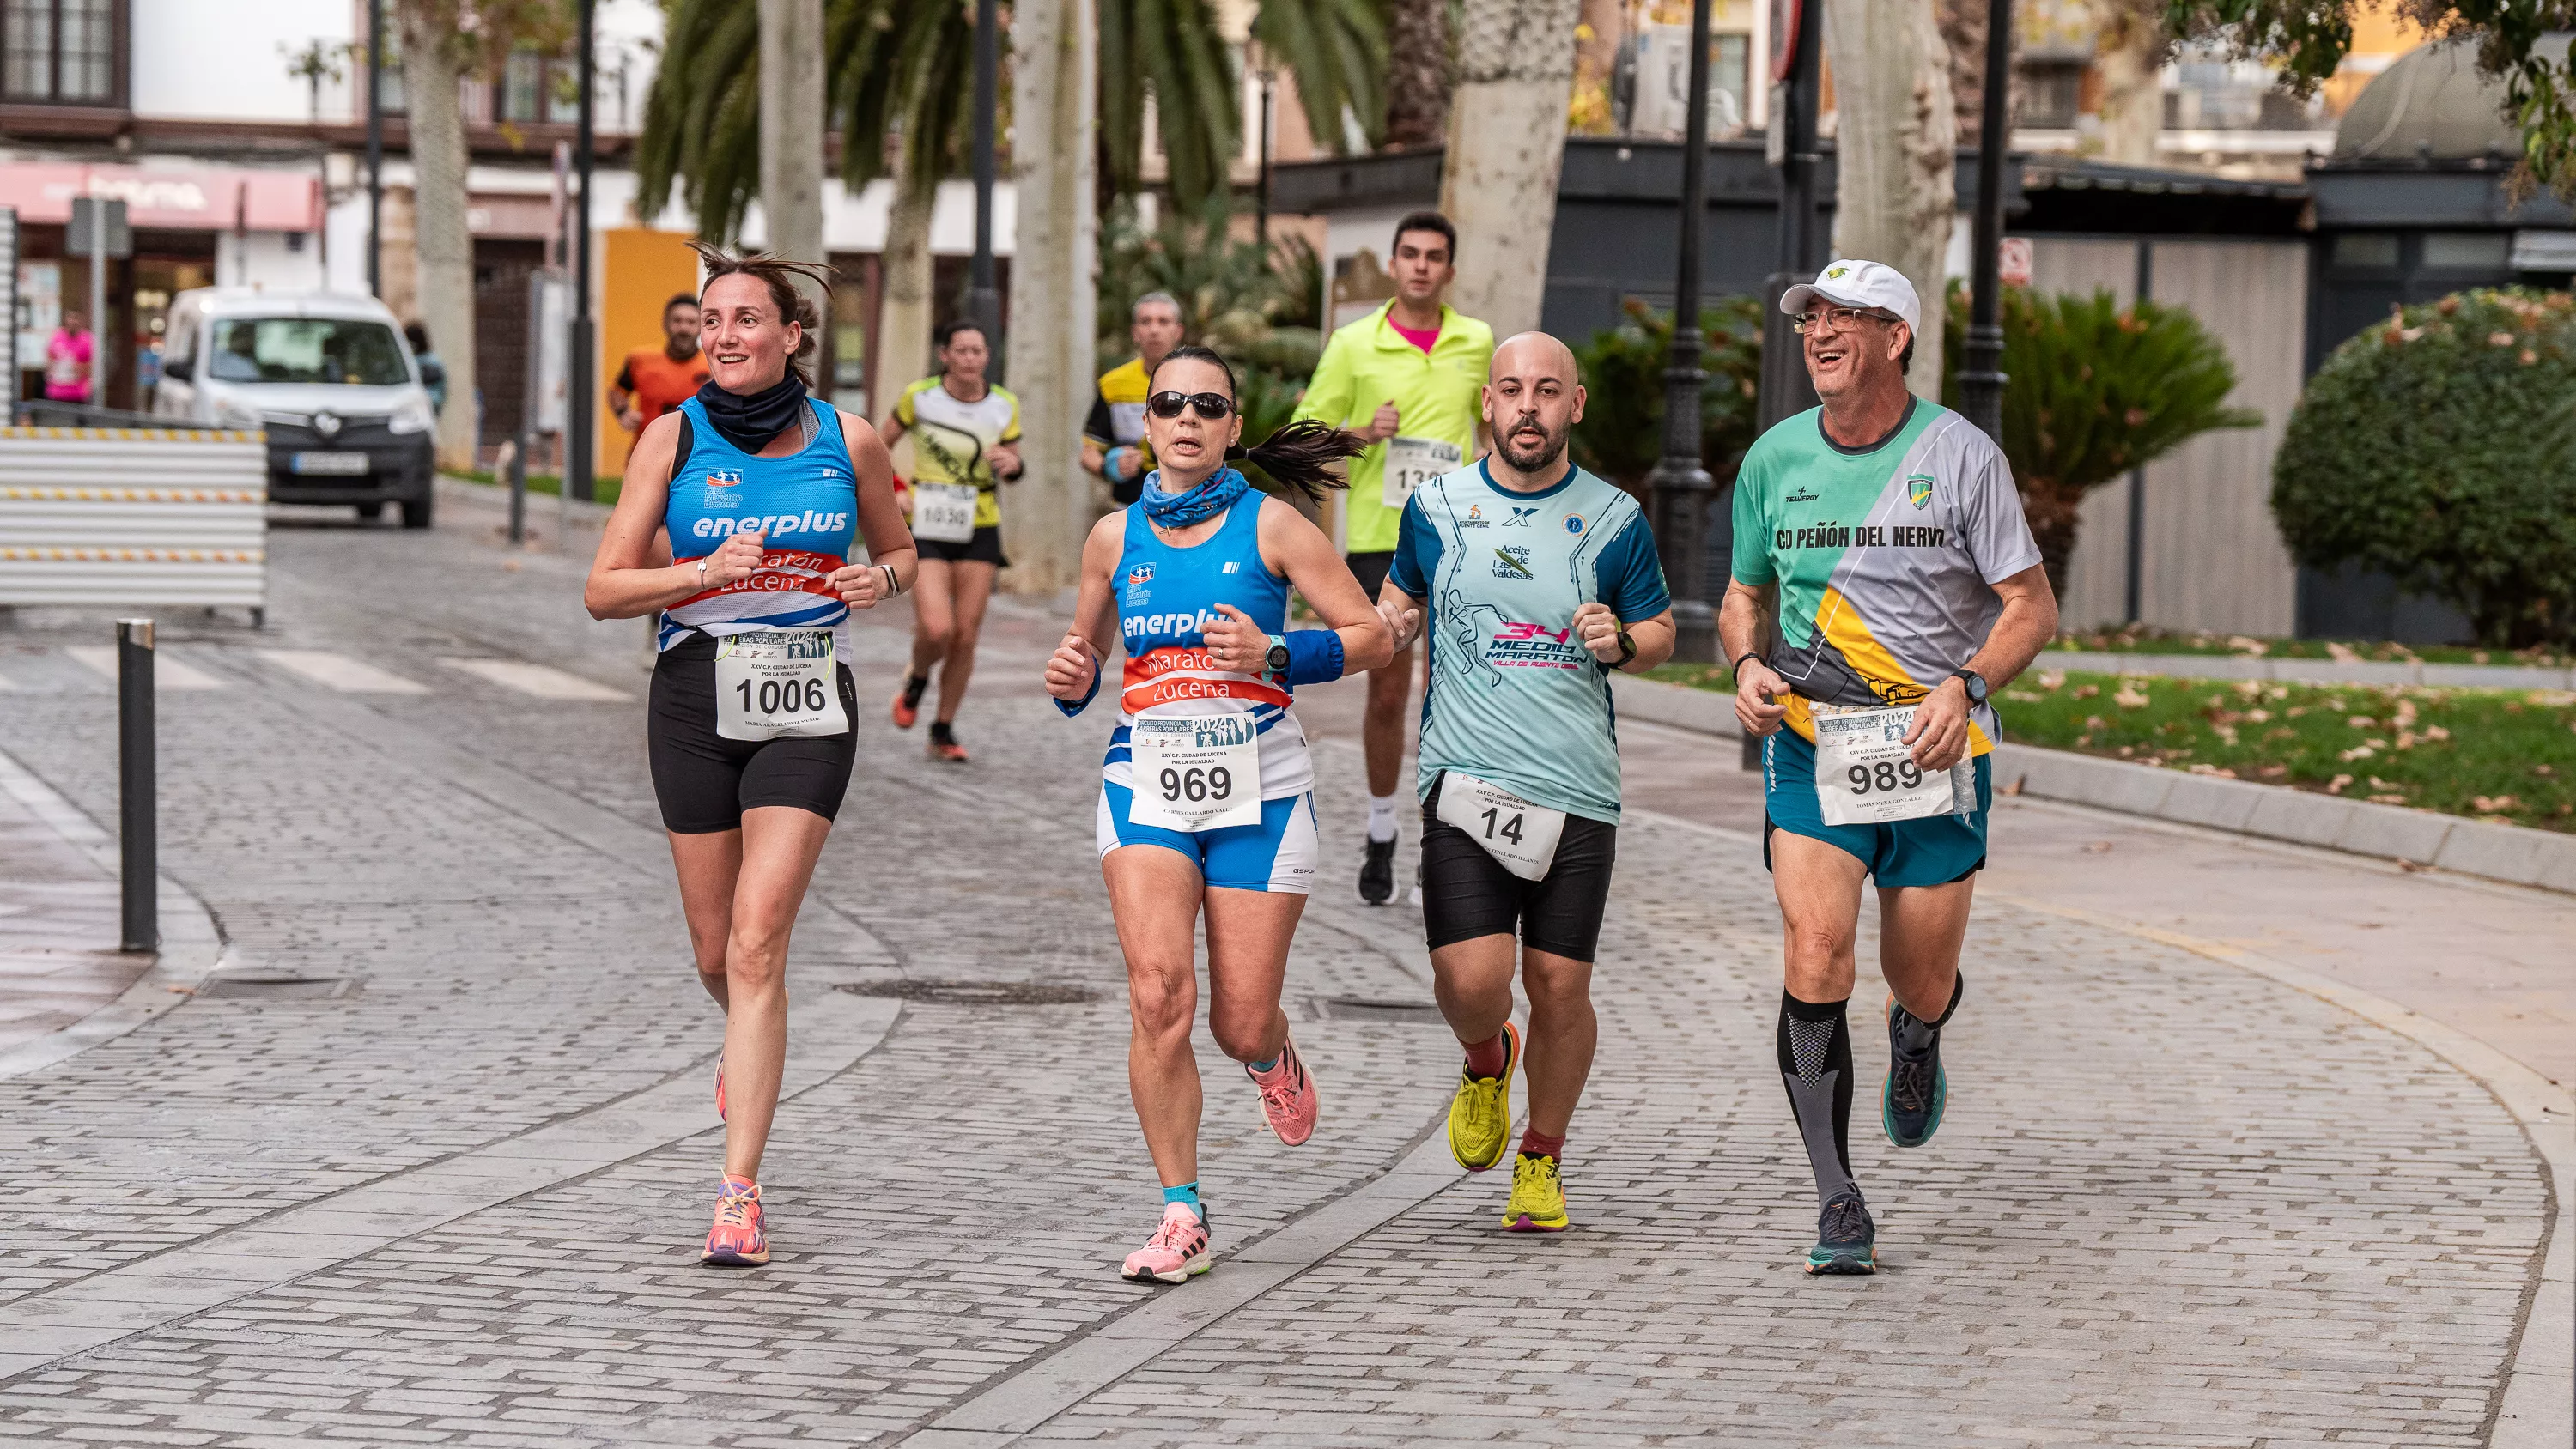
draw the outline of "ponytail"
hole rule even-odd
[[[1313,419],[1295,421],[1277,430],[1256,447],[1229,447],[1227,461],[1248,460],[1272,480],[1320,504],[1327,490],[1348,488],[1347,480],[1330,465],[1361,455],[1370,444],[1364,438]],[[1218,353],[1201,345],[1184,345],[1165,355],[1154,370],[1175,361],[1199,361],[1215,365],[1226,375],[1228,397],[1241,403],[1231,365]]]

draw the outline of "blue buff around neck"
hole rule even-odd
[[[1179,1203],[1186,1206],[1203,1220],[1205,1216],[1204,1208],[1199,1196],[1198,1183],[1193,1181],[1187,1184],[1163,1187],[1163,1199],[1166,1204]]]
[[[1064,717],[1072,718],[1083,713],[1098,693],[1102,676],[1102,665],[1095,658],[1090,689],[1078,701],[1052,700]]]
[[[1164,492],[1159,469],[1145,478],[1139,501],[1149,521],[1165,528],[1186,527],[1222,513],[1233,506],[1250,486],[1246,477],[1235,468],[1222,468],[1183,493]]]
[[[1291,687],[1339,680],[1345,672],[1344,643],[1337,631],[1326,629],[1293,631],[1282,636],[1289,655],[1289,664],[1285,673],[1286,681]]]

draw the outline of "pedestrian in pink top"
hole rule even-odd
[[[48,341],[45,380],[45,396],[50,400],[85,404],[92,401],[94,337],[87,327],[84,314],[76,310],[65,310],[62,323]]]

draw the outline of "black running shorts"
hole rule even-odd
[[[791,736],[762,741],[731,740],[718,735],[715,693],[715,639],[694,631],[657,658],[651,689],[648,719],[649,759],[657,798],[667,830],[677,834],[703,834],[739,829],[745,809],[790,805],[832,819],[841,805],[854,764],[857,742],[855,727],[835,736]],[[847,664],[837,666],[841,703],[849,721],[858,720],[854,681]]]
[[[1000,545],[1000,529],[995,526],[983,526],[975,529],[969,541],[961,543],[914,539],[919,559],[954,562],[967,561],[987,563],[1006,569],[1009,565]]]
[[[1518,935],[1524,947],[1588,963],[1594,959],[1615,860],[1615,825],[1569,815],[1548,875],[1536,882],[1519,879],[1490,855],[1469,833],[1436,819],[1437,785],[1423,808],[1422,870],[1423,914],[1430,949],[1490,935]]]
[[[1391,550],[1347,553],[1345,559],[1371,605],[1376,604],[1391,567],[1394,555]]]

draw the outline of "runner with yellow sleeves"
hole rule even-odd
[[[1356,432],[1372,445],[1349,466],[1344,545],[1350,570],[1374,599],[1395,555],[1403,509],[1415,488],[1481,457],[1481,396],[1495,341],[1487,323],[1461,315],[1440,299],[1455,275],[1456,229],[1444,216],[1428,211],[1409,214],[1397,223],[1388,270],[1397,292],[1386,306],[1332,333],[1295,416]],[[1393,898],[1400,779],[1414,656],[1409,646],[1384,667],[1370,671],[1363,739],[1371,804],[1359,890],[1364,902],[1383,905]]]

